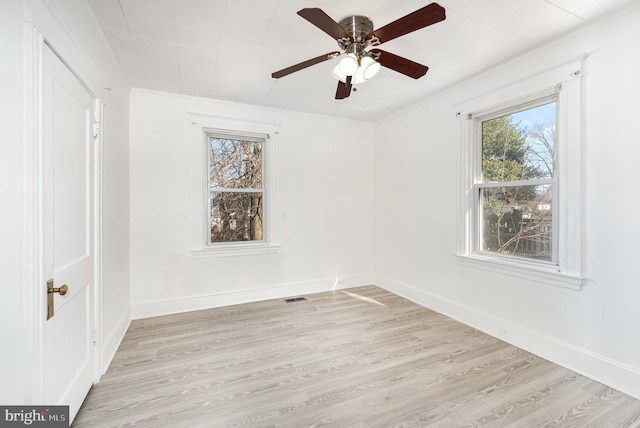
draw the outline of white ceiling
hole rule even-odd
[[[336,21],[352,15],[366,15],[378,28],[428,4],[428,0],[95,0],[88,0],[100,22],[118,61],[131,85],[135,87],[364,120],[375,120],[425,98],[474,74],[562,34],[636,3],[639,0],[441,0],[437,2],[446,9],[446,20],[383,44],[382,49],[426,65],[430,68],[425,77],[415,80],[384,67],[374,79],[357,86],[357,91],[345,100],[334,100],[337,82],[329,73],[339,59],[333,59],[279,79],[273,79],[270,73],[339,48],[331,37],[296,14],[302,8],[319,7]]]

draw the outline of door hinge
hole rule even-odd
[[[97,346],[98,338],[98,330],[96,329],[95,328],[92,332],[92,342],[94,346]]]
[[[96,139],[100,136],[100,121],[95,119],[93,124],[94,126],[94,133],[93,138]]]

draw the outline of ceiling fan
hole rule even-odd
[[[381,66],[391,69],[410,77],[417,79],[426,74],[428,67],[397,55],[375,48],[370,48],[417,30],[442,21],[446,18],[444,8],[436,3],[432,3],[373,31],[373,22],[365,16],[353,16],[343,19],[339,23],[335,21],[319,8],[305,8],[296,13],[335,39],[342,50],[330,52],[272,73],[272,78],[280,78],[318,63],[344,55],[331,74],[339,80],[335,98],[340,99],[346,98],[350,95],[353,85],[363,82],[373,77],[379,70]]]

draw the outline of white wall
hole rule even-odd
[[[22,2],[12,2],[2,1],[0,5],[0,95],[0,194],[2,198],[2,207],[0,211],[0,224],[2,228],[0,243],[0,279],[2,277],[0,305],[0,376],[3,385],[16,385],[12,388],[0,387],[0,402],[8,404],[23,401],[25,396],[24,380],[26,367],[20,362],[24,359],[20,352],[26,345],[22,334],[24,326],[24,285],[23,275],[24,263],[23,178],[24,157],[22,124],[23,120],[23,65],[22,60],[23,48],[20,42],[22,38]]]
[[[32,349],[28,343],[34,339],[24,332],[32,331],[31,322],[35,305],[30,299],[30,290],[34,290],[32,258],[30,252],[38,248],[31,234],[33,217],[32,212],[31,176],[34,166],[30,149],[33,145],[30,136],[30,110],[31,85],[28,79],[32,54],[29,38],[35,27],[81,77],[90,77],[86,72],[95,73],[108,89],[98,95],[103,97],[105,104],[103,171],[103,307],[103,364],[109,362],[130,320],[129,292],[128,165],[128,86],[100,32],[95,30],[100,27],[84,0],[68,0],[61,2],[8,0],[0,2],[0,129],[0,185],[3,202],[0,218],[3,230],[0,246],[0,255],[3,281],[0,308],[1,341],[0,356],[0,404],[25,404],[31,402],[31,392],[28,388],[32,356],[26,350]]]
[[[640,210],[638,164],[640,156],[640,134],[637,129],[640,92],[640,32],[636,29],[640,18],[640,7],[635,8],[540,48],[447,91],[423,103],[377,123],[375,140],[376,252],[375,256],[377,283],[382,286],[538,354],[640,398],[640,291],[637,266],[640,226],[635,217]],[[456,211],[458,136],[454,105],[556,64],[588,52],[583,91],[586,104],[584,142],[586,153],[586,282],[582,291],[575,291],[480,270],[460,264],[455,257],[457,237]]]
[[[344,287],[371,283],[373,271],[373,142],[372,124],[149,91],[132,90],[131,102],[131,299],[135,318],[214,306],[328,290],[339,280]],[[192,259],[193,199],[193,142],[190,112],[244,122],[268,124],[280,133],[268,144],[273,144],[275,184],[272,193],[275,199],[274,226],[277,231],[276,242],[282,246],[278,254]]]

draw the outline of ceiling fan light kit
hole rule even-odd
[[[331,52],[272,73],[272,78],[279,78],[327,60],[343,56],[333,70],[332,75],[339,81],[335,99],[343,99],[349,97],[353,85],[362,83],[372,78],[377,74],[382,66],[416,79],[422,77],[428,71],[428,67],[391,53],[372,47],[446,19],[445,9],[436,3],[432,3],[392,22],[377,30],[373,30],[373,22],[365,16],[356,15],[343,19],[338,23],[319,8],[305,8],[296,13],[335,39],[342,51]]]
[[[346,82],[347,77],[352,77],[352,84],[358,84],[363,83],[376,75],[381,68],[381,64],[376,61],[370,56],[365,56],[359,59],[361,63],[355,62],[353,68],[350,61],[347,69],[343,65],[343,61],[349,56],[347,56],[341,60],[331,73],[335,78],[344,83]]]

